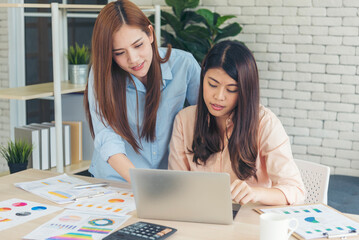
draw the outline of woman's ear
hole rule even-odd
[[[152,25],[150,25],[148,26],[149,30],[149,38],[151,45],[153,43],[154,39],[153,35],[154,37],[154,29]]]

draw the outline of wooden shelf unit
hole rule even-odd
[[[12,88],[0,89],[0,99],[6,99],[25,100],[29,100],[34,99],[54,96],[54,82],[49,82],[47,83],[35,84],[22,87]],[[85,89],[86,85],[80,85],[72,84],[67,81],[65,82],[61,82],[61,94],[66,94],[70,93],[83,92]]]

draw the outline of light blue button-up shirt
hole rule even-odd
[[[90,73],[88,93],[91,116],[95,134],[94,145],[94,151],[89,172],[98,178],[126,181],[108,164],[107,160],[113,155],[119,153],[123,153],[129,158],[136,168],[150,168],[154,169],[158,168],[167,169],[168,163],[169,143],[171,136],[173,126],[173,122],[176,115],[183,107],[186,98],[190,105],[195,105],[197,101],[200,78],[200,66],[191,54],[181,50],[176,49],[172,49],[171,55],[169,59],[166,63],[161,64],[162,77],[161,94],[160,102],[157,114],[156,129],[156,140],[153,142],[149,142],[144,139],[139,140],[142,147],[138,155],[134,150],[131,145],[120,136],[114,132],[112,128],[103,124],[96,112],[96,102],[93,91],[93,83],[94,79],[92,70]],[[136,91],[132,81],[127,81],[126,97],[128,120],[134,136],[138,139],[137,131]],[[141,127],[144,113],[146,89],[142,82],[132,75],[135,84],[138,91],[139,117],[139,123]],[[167,49],[159,48],[160,54],[163,58]]]

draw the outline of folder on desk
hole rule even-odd
[[[41,170],[40,150],[40,135],[39,130],[22,127],[16,127],[14,128],[15,140],[22,140],[26,142],[27,143],[32,144],[33,148],[33,150],[31,154],[29,159],[29,163],[28,167]]]

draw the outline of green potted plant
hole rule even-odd
[[[90,51],[88,47],[83,44],[81,48],[78,44],[79,43],[75,43],[75,46],[70,46],[67,56],[69,65],[69,79],[70,83],[77,84],[86,84],[87,80],[88,70],[88,66],[90,59]]]
[[[219,14],[206,9],[199,9],[196,11],[190,10],[197,7],[199,3],[199,0],[165,0],[166,4],[172,7],[173,14],[161,10],[161,25],[164,26],[169,25],[173,31],[161,30],[161,35],[164,40],[163,46],[170,44],[176,48],[185,50],[192,53],[198,62],[202,62],[203,58],[214,44],[229,37],[233,37],[237,35],[241,32],[242,28],[238,23],[232,23],[222,27],[225,22],[230,19],[237,17],[233,15],[226,15],[222,16]],[[154,15],[150,16],[150,20],[154,23]]]
[[[13,173],[24,170],[27,168],[28,163],[28,159],[31,154],[33,149],[32,145],[22,140],[18,140],[14,142],[10,140],[7,145],[8,146],[0,146],[0,154],[4,157],[7,162],[9,167],[10,173]]]

